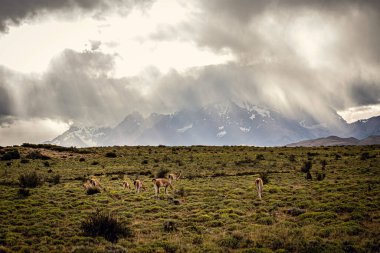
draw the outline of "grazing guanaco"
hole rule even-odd
[[[131,189],[130,185],[128,181],[124,181],[122,184],[122,187],[123,185],[124,189],[128,189],[131,190]]]
[[[94,186],[88,181],[90,180],[86,180],[83,184],[84,189],[87,190],[92,187]]]
[[[100,184],[95,184],[94,181],[90,180],[92,179],[87,179],[83,184],[83,186],[85,190],[86,191],[87,191],[92,188],[97,189],[100,191],[101,187],[100,188]]]
[[[88,179],[86,181],[93,185],[95,187],[102,188],[102,187],[99,180],[94,176],[93,176]]]
[[[261,178],[257,178],[255,181],[255,183],[258,194],[259,199],[261,200],[263,191],[263,180]]]
[[[181,176],[181,172],[177,175],[173,173],[172,173],[168,175],[169,180],[173,181],[178,180],[179,180]]]
[[[135,179],[134,182],[135,189],[136,193],[139,193],[140,191],[143,187],[143,182],[137,179]]]
[[[160,178],[156,178],[158,179],[153,179],[152,181],[154,185],[155,191],[157,197],[160,191],[160,187],[165,187],[165,194],[167,194],[167,188],[170,187],[173,191],[173,186],[171,185],[171,181],[170,179]]]

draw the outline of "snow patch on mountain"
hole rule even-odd
[[[250,112],[257,112],[260,116],[270,118],[271,116],[271,115],[270,111],[264,108],[260,107],[256,105],[253,105],[248,103],[244,103],[243,105],[245,109],[249,111]],[[252,114],[251,119],[255,118],[255,116],[256,115]]]
[[[249,127],[250,128],[240,127],[240,130],[245,133],[246,133],[250,132],[251,128]]]

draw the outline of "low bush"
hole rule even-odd
[[[18,196],[22,198],[24,198],[30,196],[30,192],[29,189],[21,188],[18,190]]]
[[[301,168],[301,172],[307,173],[310,172],[310,171],[312,167],[312,162],[310,161],[305,161],[302,167]]]
[[[269,172],[267,171],[262,171],[264,172],[260,172],[259,176],[263,181],[264,184],[268,184],[270,180],[269,179]]]
[[[57,174],[55,175],[54,175],[50,177],[46,178],[46,181],[51,184],[55,185],[60,183],[61,176]]]
[[[31,159],[49,160],[52,159],[48,156],[44,155],[39,151],[33,151],[29,153],[26,157],[26,158]]]
[[[86,189],[86,193],[87,195],[91,195],[96,194],[101,192],[99,188],[95,186],[90,186],[92,187],[89,187]]]
[[[296,159],[295,155],[291,154],[291,156],[290,154],[288,158],[290,162],[295,162],[296,160]]]
[[[256,156],[256,160],[265,160],[265,158],[263,154],[257,154]]]
[[[163,230],[166,232],[172,232],[177,231],[177,223],[175,221],[171,220],[168,220],[164,222],[163,226]]]
[[[86,236],[93,236],[91,237],[102,236],[107,240],[114,243],[118,241],[119,238],[124,237],[131,237],[132,233],[131,229],[126,226],[118,221],[116,217],[110,213],[105,213],[98,210],[89,215],[86,220],[81,223],[81,229]]]
[[[289,209],[285,212],[288,214],[292,216],[298,216],[305,213],[305,210],[298,208],[292,208],[290,209]]]
[[[177,190],[175,190],[175,195],[177,195],[181,197],[184,197],[189,195],[189,190],[187,190],[182,186]]]
[[[6,161],[17,159],[20,159],[20,154],[18,150],[11,150],[6,152],[2,155],[1,160]]]
[[[169,171],[168,169],[162,168],[156,173],[156,178],[165,178],[167,174]]]
[[[316,177],[318,181],[322,181],[325,177],[326,176],[325,173],[321,173],[317,172],[316,175]]]
[[[115,152],[107,152],[105,155],[105,157],[112,158],[116,158],[117,156]]]
[[[18,179],[19,183],[20,186],[24,188],[34,188],[42,184],[42,178],[35,172],[30,172],[32,173],[27,173],[20,175]]]

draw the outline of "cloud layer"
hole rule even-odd
[[[20,25],[22,22],[43,16],[52,13],[57,16],[66,16],[73,18],[84,13],[91,12],[96,16],[99,16],[103,13],[110,10],[123,12],[124,14],[132,8],[139,7],[145,7],[150,5],[152,1],[148,0],[135,1],[133,0],[35,0],[31,1],[27,0],[2,0],[0,4],[0,31],[7,31],[9,25]]]

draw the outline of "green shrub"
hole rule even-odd
[[[360,160],[367,160],[367,159],[371,158],[369,154],[369,152],[363,152],[360,156]]]
[[[177,252],[179,247],[176,245],[165,241],[163,242],[159,242],[158,245],[159,246],[163,248],[165,253],[173,253]]]
[[[166,232],[172,232],[177,231],[177,223],[173,220],[168,220],[164,222],[163,225],[163,230]]]
[[[110,158],[116,158],[117,156],[115,152],[107,152],[105,155],[105,157]]]
[[[55,174],[57,175],[54,175],[46,179],[46,181],[54,185],[59,184],[60,182],[61,176],[59,174]]]
[[[89,187],[86,189],[86,193],[87,195],[91,195],[96,194],[101,192],[99,188],[95,186],[90,186],[92,187]]]
[[[20,163],[25,164],[30,162],[30,160],[26,159],[22,159],[21,158]]]
[[[115,216],[110,213],[105,213],[98,210],[95,212],[90,214],[81,224],[81,229],[86,236],[93,236],[91,237],[102,236],[107,240],[114,243],[117,242],[120,237],[132,237],[132,231],[125,225],[120,223]]]
[[[1,160],[6,161],[17,159],[20,159],[20,154],[18,150],[12,150],[10,151],[9,151],[2,155]]]
[[[185,189],[182,185],[178,190],[175,190],[175,195],[182,197],[188,196],[189,194],[189,190]]]
[[[257,154],[256,156],[256,160],[260,161],[261,160],[265,160],[265,158],[263,154]]]
[[[39,151],[33,151],[29,153],[29,154],[25,157],[29,159],[33,159],[36,160],[34,159],[44,160],[48,160],[52,159],[48,156],[41,154],[41,152]]]
[[[20,175],[18,179],[19,183],[20,186],[24,188],[34,188],[42,184],[42,180],[40,176],[35,172],[30,172],[32,173],[27,173]]]
[[[18,196],[22,198],[24,198],[30,196],[30,192],[29,189],[24,188],[20,188],[18,191]]]
[[[268,171],[264,171],[259,173],[259,177],[262,179],[264,184],[268,184],[269,182],[269,173]]]
[[[235,232],[228,236],[219,240],[217,243],[219,246],[232,249],[236,249],[244,247],[246,245],[246,241],[243,235],[240,233]]]
[[[325,173],[322,173],[316,172],[316,177],[318,181],[322,181],[325,177],[326,176]]]
[[[272,217],[270,216],[266,216],[268,217],[261,217],[257,219],[256,220],[257,223],[263,225],[271,225],[275,223],[275,219]]]
[[[307,212],[298,216],[300,217],[298,218],[303,219],[311,219],[317,221],[329,220],[331,221],[336,219],[337,217],[336,213],[330,212]]]
[[[291,162],[295,162],[296,160],[296,158],[294,154],[290,154],[292,155],[289,155],[288,160]]]
[[[169,171],[168,169],[162,168],[156,173],[156,178],[165,178],[167,174]]]
[[[301,172],[307,173],[310,172],[310,171],[312,167],[312,162],[310,161],[305,161],[302,167],[301,168]]]
[[[203,237],[199,235],[197,235],[193,238],[192,242],[193,244],[198,245],[202,244],[203,242]]]
[[[292,209],[288,209],[286,213],[292,216],[298,216],[305,213],[305,210],[298,208],[290,208]]]

